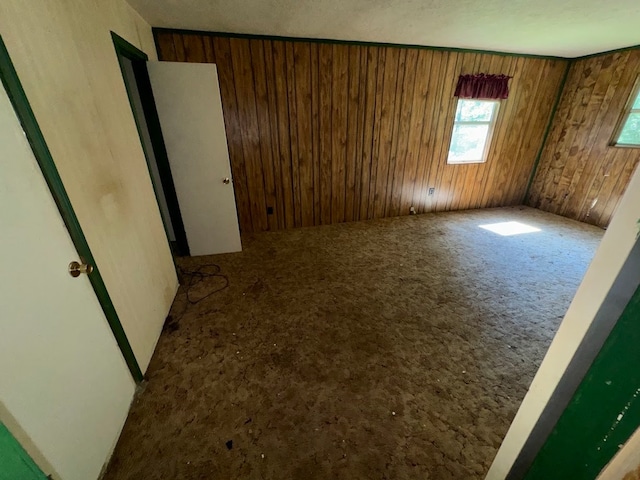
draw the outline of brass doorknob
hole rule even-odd
[[[229,184],[231,180],[230,179],[229,177],[225,177],[223,180],[224,185],[225,184]]]
[[[76,261],[72,261],[69,265],[69,274],[74,278],[78,276],[83,273],[89,275],[93,270],[93,266],[90,264],[82,264]]]

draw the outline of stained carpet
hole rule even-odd
[[[105,477],[109,480],[142,479],[483,479],[604,232],[600,229],[526,207],[431,214],[247,235],[242,253],[182,259],[178,266],[186,273],[148,371],[148,382],[134,403]],[[517,222],[540,231],[504,236],[479,226]]]

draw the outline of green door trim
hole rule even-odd
[[[45,140],[19,79],[3,40],[0,35],[0,78],[17,115],[37,161],[76,249],[83,262],[93,265],[93,272],[88,277],[133,378],[138,383],[143,380],[143,375],[105,285],[98,266],[93,256],[70,201]]]
[[[124,57],[132,61],[135,78],[150,139],[160,178],[161,186],[163,190],[175,236],[179,255],[189,256],[190,252],[183,221],[174,184],[167,153],[146,64],[149,56],[115,33],[111,32],[113,42],[136,126],[149,171],[151,176],[150,157],[144,142],[141,127],[135,114],[135,106],[122,62],[120,57]],[[157,202],[158,200],[158,187],[152,182]]]
[[[625,443],[640,424],[640,343],[640,240],[637,240],[562,378],[506,478],[510,480],[531,480],[557,478],[594,479],[618,451],[618,446]]]
[[[45,480],[52,477],[47,477],[22,446],[3,423],[0,421],[0,464],[3,468],[0,472],[0,480]]]

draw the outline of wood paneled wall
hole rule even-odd
[[[636,79],[640,73],[640,50],[629,50],[576,61],[572,63],[554,121],[537,170],[527,202],[531,206],[582,221],[606,227],[640,159],[640,149],[609,146],[618,122]]]
[[[518,204],[523,202],[525,191],[568,62],[562,60],[412,48],[239,38],[159,30],[155,31],[160,60],[217,63],[240,222],[243,231],[262,231],[409,214],[412,205],[418,213]],[[459,74],[476,72],[512,74],[510,97],[501,106],[488,159],[485,164],[447,165],[446,161],[456,103],[453,92]]]

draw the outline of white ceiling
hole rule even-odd
[[[127,0],[152,26],[198,30],[252,34],[452,47],[520,53],[573,57],[640,44],[640,0]]]

